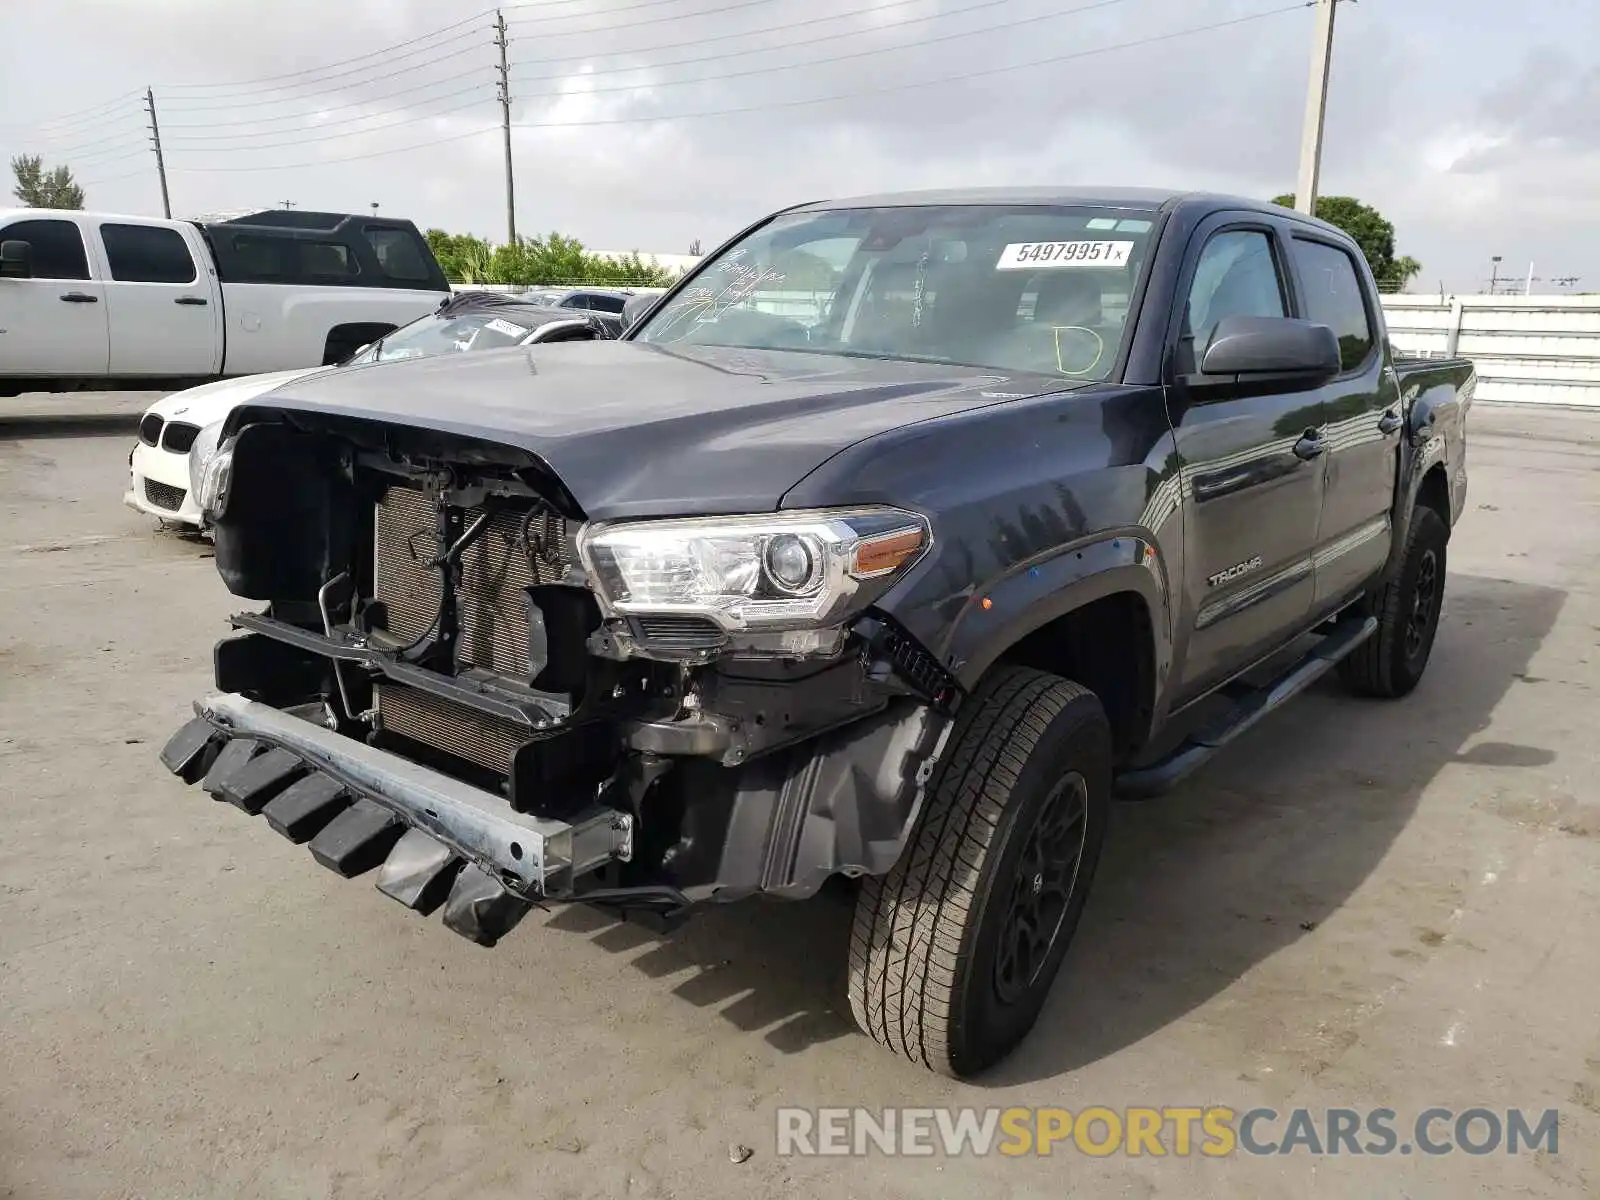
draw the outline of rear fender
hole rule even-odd
[[[1409,526],[1425,481],[1436,467],[1442,467],[1446,476],[1449,498],[1447,524],[1452,530],[1464,509],[1466,485],[1465,460],[1465,415],[1476,380],[1473,372],[1461,386],[1452,375],[1453,365],[1436,370],[1410,370],[1403,383],[1402,408],[1406,415],[1405,435],[1401,445],[1390,557],[1384,578],[1397,568],[1409,536]]]

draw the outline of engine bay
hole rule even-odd
[[[328,729],[501,797],[512,812],[554,822],[580,819],[597,808],[625,815],[632,835],[626,859],[613,858],[573,889],[659,909],[764,890],[807,895],[830,873],[862,873],[875,867],[873,843],[894,845],[914,806],[958,696],[938,663],[876,611],[805,638],[725,629],[701,615],[608,613],[578,550],[584,514],[541,465],[514,450],[438,434],[331,420],[319,428],[284,420],[244,423],[233,438],[225,496],[215,513],[218,566],[233,593],[267,605],[231,618],[237,633],[216,646],[217,687],[283,709],[311,709]],[[805,864],[798,843],[821,832],[818,868]],[[787,848],[770,863],[774,836]]]

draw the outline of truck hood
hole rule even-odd
[[[540,458],[562,481],[590,518],[772,511],[792,486],[840,449],[894,428],[982,406],[1082,386],[1053,376],[1007,374],[993,369],[799,352],[701,346],[668,348],[635,342],[597,341],[553,344],[355,367],[293,382],[261,398],[251,409],[319,413],[429,429],[514,447]]]
[[[145,412],[158,414],[165,420],[179,419],[203,427],[227,416],[235,407],[283,384],[331,369],[330,367],[315,367],[230,378],[198,386],[168,395],[150,406]]]

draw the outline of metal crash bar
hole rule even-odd
[[[502,797],[235,693],[214,693],[194,702],[195,714],[229,737],[247,737],[287,751],[427,833],[494,876],[510,890],[529,899],[562,895],[571,889],[575,878],[609,861],[631,859],[633,830],[631,815],[603,807],[592,808],[571,823],[514,811]]]

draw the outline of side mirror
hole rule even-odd
[[[1338,341],[1330,327],[1299,319],[1235,315],[1220,320],[1200,363],[1202,376],[1255,375],[1270,374],[1296,376],[1307,386],[1315,386],[1336,376],[1342,367]]]
[[[634,294],[624,304],[621,315],[622,332],[625,333],[631,330],[659,297],[652,294]]]
[[[0,278],[28,278],[32,277],[31,262],[31,245],[28,241],[12,239],[0,242]]]

